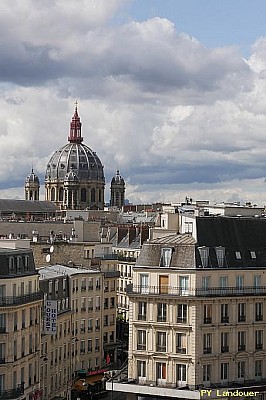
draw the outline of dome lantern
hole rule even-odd
[[[83,138],[81,135],[81,129],[82,123],[80,122],[80,118],[78,114],[77,106],[77,102],[76,101],[76,105],[74,114],[70,123],[70,135],[69,133],[68,141],[71,143],[82,143],[83,139]]]

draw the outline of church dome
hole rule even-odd
[[[76,107],[74,115],[70,124],[70,134],[68,138],[69,143],[65,145],[53,153],[47,165],[45,180],[48,181],[64,181],[66,176],[71,170],[75,173],[79,180],[92,180],[104,182],[105,178],[104,177],[103,166],[99,158],[95,152],[86,145],[82,143],[83,139],[81,136],[81,124]]]
[[[26,176],[25,183],[35,183],[39,185],[39,180],[38,176],[34,173],[33,168],[31,172],[27,177]]]
[[[76,106],[70,125],[70,132],[68,138],[68,143],[57,150],[53,153],[47,165],[45,177],[45,196],[46,200],[55,202],[61,209],[104,209],[104,189],[105,185],[104,168],[96,152],[83,143],[83,138],[81,134],[81,123]]]
[[[111,183],[112,184],[123,184],[123,185],[125,184],[124,180],[120,174],[118,169],[116,175],[112,178]]]

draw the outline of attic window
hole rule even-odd
[[[236,251],[235,254],[236,259],[240,260],[241,258],[241,253],[238,251]]]
[[[254,251],[250,251],[250,256],[252,259],[256,259],[256,252]]]
[[[223,247],[219,247],[214,250],[216,250],[216,254],[218,266],[220,268],[224,267],[224,263],[225,249]]]
[[[160,266],[163,267],[169,267],[171,262],[172,255],[173,249],[171,248],[162,248],[161,251],[161,255]]]
[[[207,268],[209,263],[209,247],[199,247],[198,249],[200,254],[201,262],[201,264],[203,268]]]

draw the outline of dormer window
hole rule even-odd
[[[241,260],[241,255],[240,251],[236,251],[235,254],[235,256],[237,260]]]
[[[251,259],[256,259],[256,252],[254,251],[250,251],[250,255]]]
[[[199,247],[198,249],[200,254],[201,262],[201,264],[203,268],[207,268],[209,263],[209,248],[207,247]]]
[[[217,259],[218,267],[222,268],[223,266],[224,268],[225,249],[226,248],[221,247],[218,247],[214,250],[216,251],[216,255]]]
[[[160,266],[163,267],[169,267],[171,262],[172,255],[173,249],[171,248],[162,248],[161,251],[161,255]]]
[[[14,274],[15,272],[14,261],[14,257],[10,257],[9,260],[9,272],[10,274]]]

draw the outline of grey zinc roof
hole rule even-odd
[[[70,267],[62,265],[56,264],[57,265],[52,265],[47,267],[41,268],[39,271],[40,274],[44,274],[49,273],[47,274],[52,274],[54,273],[53,277],[56,276],[68,275],[69,276],[79,274],[89,273],[90,274],[99,274],[100,271],[96,270],[88,269],[84,268]]]
[[[195,240],[191,235],[187,234],[176,234],[158,238],[148,242],[144,243],[139,256],[136,262],[136,266],[158,268],[166,268],[160,266],[161,258],[162,248],[172,248],[172,255],[170,264],[170,268],[186,269],[190,268],[194,269],[196,265],[195,260]]]
[[[170,235],[164,236],[151,240],[150,243],[164,244],[169,245],[194,245],[196,242],[192,235],[188,234],[174,234]]]
[[[30,213],[37,212],[54,212],[58,209],[57,208],[54,203],[47,201],[31,201],[27,200],[7,199],[0,199],[0,212],[32,212]]]

